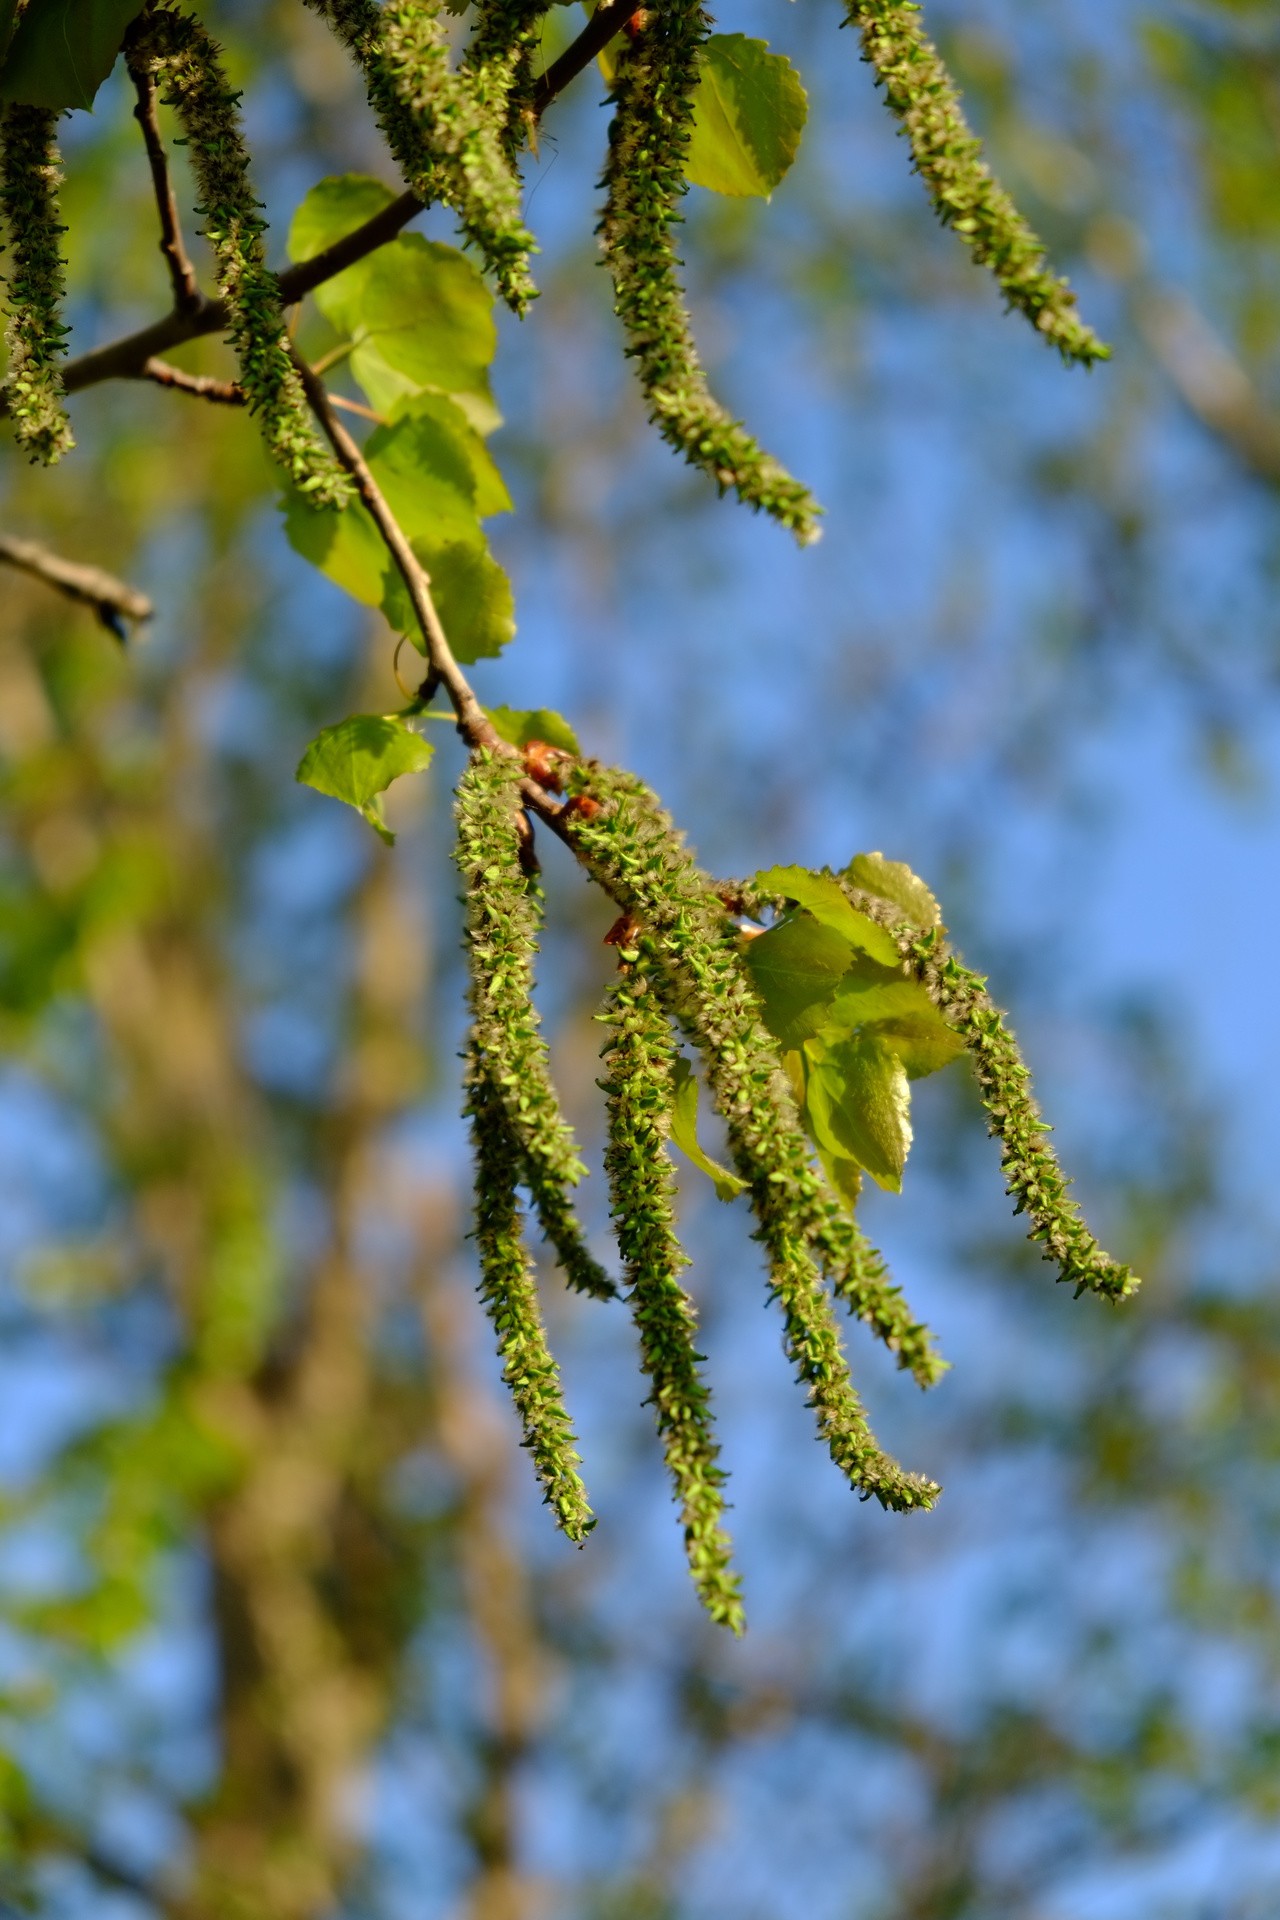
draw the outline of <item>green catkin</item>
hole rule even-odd
[[[465,56],[465,66],[481,104],[501,118],[508,155],[513,164],[517,151],[526,143],[534,123],[533,108],[543,24],[550,0],[478,0],[475,28]]]
[[[650,1399],[682,1518],[687,1559],[698,1596],[711,1619],[741,1634],[745,1626],[738,1579],[731,1566],[731,1543],[722,1526],[724,1473],[718,1464],[720,1450],[713,1437],[709,1393],[699,1373],[695,1311],[678,1278],[687,1261],[676,1236],[673,1204],[674,1180],[664,1141],[672,1099],[672,1073],[675,1051],[670,1026],[643,959],[625,963],[602,1016],[611,1030],[604,1053],[608,1132],[605,1162],[620,1250],[626,1265],[630,1307],[639,1334],[642,1370],[653,1383]]]
[[[523,1445],[529,1452],[547,1504],[568,1538],[580,1544],[594,1523],[578,1468],[575,1438],[563,1401],[557,1365],[549,1349],[539,1309],[532,1268],[524,1245],[517,1185],[522,1169],[520,1152],[507,1123],[505,1105],[492,1086],[479,1053],[469,1051],[466,1088],[475,1166],[476,1219],[475,1236],[480,1256],[482,1301],[495,1331],[505,1384],[510,1390],[523,1428]]]
[[[1045,269],[1045,248],[982,159],[982,144],[967,125],[956,84],[922,26],[920,8],[913,0],[847,0],[845,22],[859,30],[863,54],[911,146],[915,167],[924,181],[940,220],[958,234],[979,264],[991,269],[1009,305],[1021,311],[1066,360],[1087,364],[1109,357],[1109,349],[1079,317],[1069,283]]]
[[[899,909],[861,888],[844,886],[852,904],[892,932],[904,960],[971,1052],[991,1135],[999,1139],[1006,1189],[1015,1202],[1015,1213],[1027,1214],[1030,1238],[1041,1244],[1044,1258],[1058,1264],[1060,1281],[1073,1285],[1077,1297],[1088,1290],[1116,1301],[1137,1292],[1141,1280],[1101,1248],[1069,1193],[1071,1183],[1044,1136],[1051,1131],[1035,1100],[1030,1074],[1013,1035],[987,991],[987,979],[963,965],[950,950],[940,928],[925,931],[902,921]]]
[[[441,199],[452,207],[466,236],[477,247],[507,305],[522,315],[536,294],[527,263],[535,242],[522,220],[520,182],[512,166],[507,137],[508,96],[519,66],[519,49],[511,49],[504,61],[495,53],[458,73],[451,71],[438,0],[394,0],[382,7],[374,0],[307,0],[330,24],[360,66],[374,113],[408,187],[425,203]]]
[[[572,844],[621,907],[635,914],[651,939],[669,1008],[702,1051],[712,1092],[724,1120],[735,1168],[747,1185],[770,1266],[770,1291],[783,1311],[786,1349],[815,1409],[819,1431],[835,1462],[862,1494],[898,1511],[931,1506],[939,1491],[935,1483],[905,1470],[879,1448],[851,1380],[834,1315],[813,1257],[814,1223],[825,1207],[826,1189],[814,1167],[772,1039],[763,1026],[754,995],[726,932],[723,908],[652,795],[633,777],[594,766],[574,779],[605,804],[597,815],[571,809],[565,823]]]
[[[59,363],[65,352],[66,327],[61,319],[65,272],[59,241],[64,229],[59,220],[57,190],[62,176],[55,138],[58,114],[42,108],[12,104],[0,108],[0,202],[12,252],[6,297],[8,370],[3,391],[17,441],[33,460],[53,465],[76,444],[62,400],[63,389]]]
[[[621,320],[652,420],[668,443],[715,480],[722,494],[731,487],[744,503],[775,518],[805,545],[819,538],[819,505],[711,395],[699,362],[680,283],[672,229],[679,220],[678,203],[687,189],[684,172],[701,51],[710,23],[697,0],[672,0],[651,12],[633,44],[620,51],[611,99],[614,107],[605,177],[606,205],[599,230]]]
[[[239,94],[227,84],[217,45],[194,18],[168,10],[144,13],[129,36],[125,47],[130,67],[152,73],[163,99],[179,117],[199,196],[199,212],[216,260],[219,290],[229,313],[228,337],[239,361],[240,381],[272,457],[287,471],[301,492],[316,506],[346,505],[351,483],[315,435],[302,386],[291,360],[277,280],[266,264],[263,236],[266,225],[253,190],[238,114]]]
[[[533,998],[533,963],[540,923],[541,891],[520,867],[521,764],[514,756],[481,748],[474,753],[457,791],[457,863],[466,885],[466,925],[473,1045],[487,1084],[501,1102],[539,1220],[572,1288],[604,1299],[616,1296],[616,1287],[586,1247],[568,1192],[585,1174],[570,1131],[560,1112]]]

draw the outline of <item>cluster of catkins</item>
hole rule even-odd
[[[761,914],[782,903],[722,886],[701,871],[653,794],[633,776],[592,763],[563,762],[569,795],[556,824],[585,868],[624,912],[614,936],[620,967],[605,1008],[606,1172],[624,1277],[619,1290],[587,1250],[570,1195],[583,1170],[557,1101],[531,995],[542,899],[525,810],[526,767],[510,751],[476,749],[457,791],[457,860],[464,882],[472,1022],[466,1054],[466,1098],[473,1136],[481,1290],[537,1474],[558,1523],[578,1543],[592,1525],[570,1424],[537,1302],[518,1195],[524,1190],[571,1286],[602,1298],[623,1291],[637,1325],[641,1359],[682,1518],[691,1575],[711,1618],[740,1630],[743,1612],[723,1524],[723,1473],[696,1349],[694,1309],[679,1280],[686,1260],[677,1237],[667,1145],[679,1035],[696,1049],[753,1212],[788,1353],[833,1460],[860,1494],[898,1511],[931,1506],[939,1490],[933,1481],[905,1469],[880,1448],[852,1382],[838,1327],[836,1302],[870,1327],[922,1387],[932,1385],[945,1365],[850,1211],[828,1184],[803,1129],[779,1053],[752,986],[734,906]],[[849,900],[893,931],[905,970],[922,983],[971,1050],[991,1130],[1001,1141],[1007,1187],[1064,1280],[1115,1299],[1137,1284],[1098,1247],[1070,1199],[1014,1041],[979,978],[948,953],[941,930],[910,925],[892,903],[850,885]]]
[[[698,0],[661,0],[630,15],[615,64],[600,236],[619,315],[653,423],[688,461],[808,542],[817,537],[819,508],[814,500],[710,393],[697,354],[681,284],[676,239],[701,55],[713,21]],[[470,37],[458,63],[452,62],[441,0],[303,0],[329,24],[357,65],[390,154],[417,200],[448,205],[506,303],[523,314],[535,292],[528,262],[535,243],[522,218],[519,158],[535,134],[540,40],[548,0],[475,0]],[[127,32],[124,51],[134,79],[156,85],[182,124],[246,396],[273,455],[318,505],[344,502],[348,483],[315,434],[289,353],[276,280],[265,264],[261,208],[253,192],[235,92],[226,81],[218,47],[198,20],[182,10],[148,4]],[[853,27],[940,217],[994,274],[1004,294],[1066,358],[1087,364],[1107,351],[1079,317],[1068,285],[1046,269],[1043,247],[985,165],[950,76],[922,27],[914,0],[845,0],[845,24]],[[72,444],[58,372],[64,341],[55,113],[15,104],[0,111],[0,198],[12,248],[7,291],[9,370],[4,399],[20,443],[35,458],[53,462]]]

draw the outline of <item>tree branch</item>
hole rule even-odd
[[[142,132],[152,178],[161,231],[159,246],[168,267],[173,292],[175,313],[197,315],[204,305],[195,270],[184,245],[178,208],[158,119],[158,96],[153,76],[147,68],[130,63],[129,69],[137,94],[137,104],[133,112]]]
[[[6,563],[40,580],[71,599],[91,607],[103,623],[120,638],[126,638],[123,621],[142,621],[150,618],[154,610],[152,603],[146,596],[97,567],[64,559],[38,543],[0,534],[0,563]]]
[[[222,380],[209,376],[191,374],[159,358],[151,357],[139,368],[139,376],[166,388],[225,405],[244,406],[247,398],[244,388],[235,382]]]
[[[579,35],[544,74],[535,91],[533,113],[539,119],[557,96],[598,56],[636,11],[635,0],[601,0],[595,11]]]
[[[311,406],[339,461],[353,480],[360,499],[370,514],[404,582],[423,636],[429,667],[446,692],[458,717],[459,730],[470,746],[502,744],[455,659],[430,591],[430,576],[419,560],[381,491],[359,447],[337,417],[332,402],[319,376],[295,350],[294,361]]]

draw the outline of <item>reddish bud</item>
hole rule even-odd
[[[615,922],[603,938],[603,944],[617,948],[628,949],[633,947],[642,930],[640,921],[631,912],[624,912]]]
[[[563,791],[566,766],[570,759],[569,755],[544,741],[536,739],[527,743],[524,758],[525,773],[539,785],[552,792]]]
[[[636,40],[647,25],[650,18],[650,12],[644,8],[637,8],[624,23],[624,31],[632,42]]]
[[[576,794],[566,802],[561,812],[561,818],[567,822],[576,819],[587,821],[594,819],[601,811],[601,804],[586,794]]]

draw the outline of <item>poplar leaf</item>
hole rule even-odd
[[[452,396],[477,431],[487,434],[500,423],[487,374],[497,346],[492,297],[476,267],[459,250],[414,234],[401,234],[314,291],[316,303],[337,331],[353,340],[350,367],[376,412],[388,414],[401,402],[427,390]],[[295,261],[310,258],[383,209],[395,196],[372,176],[350,174],[328,177],[311,190],[296,211],[289,235],[289,253]]]
[[[357,809],[387,844],[393,844],[395,836],[386,825],[381,795],[397,777],[427,768],[435,749],[397,716],[359,714],[323,730],[309,745],[296,771],[296,780]]]
[[[0,6],[0,51],[9,43],[0,78],[0,100],[51,109],[91,108],[95,95],[114,65],[126,30],[141,10],[140,0],[33,0],[14,29],[16,7],[10,2]]]
[[[788,1048],[818,1031],[826,1019],[828,1004],[856,956],[848,940],[804,911],[745,943],[744,959],[761,1002],[767,1027]]]
[[[920,983],[906,978],[886,979],[882,973],[861,978],[855,966],[840,984],[840,989],[829,1008],[829,1023],[823,1030],[824,1035],[841,1030],[871,1032],[899,1056],[910,1078],[918,1078],[943,1068],[964,1051],[964,1041],[939,1012]]]
[[[900,971],[901,961],[896,944],[888,932],[852,906],[835,877],[828,873],[816,873],[799,866],[777,866],[754,875],[755,885],[763,891],[783,895],[805,909],[825,926],[840,934],[855,948],[883,966]]]
[[[537,740],[577,756],[581,750],[574,730],[559,713],[548,709],[520,710],[501,706],[486,709],[489,718],[501,738],[513,745],[522,748]]]
[[[745,1189],[745,1182],[705,1153],[697,1136],[698,1082],[685,1056],[677,1054],[672,1071],[673,1098],[670,1113],[671,1138],[688,1160],[712,1181],[718,1198],[729,1202]]]
[[[815,1132],[824,1144],[829,1139],[839,1153],[853,1157],[883,1188],[898,1192],[912,1136],[910,1122],[910,1092],[905,1068],[896,1054],[878,1036],[863,1034],[847,1040],[810,1039],[805,1042],[807,1101]]]
[[[507,577],[478,531],[470,536],[439,542],[420,538],[411,543],[429,576],[431,594],[456,658],[464,665],[499,654],[515,634],[514,597]],[[403,581],[393,568],[387,568],[381,605],[390,623],[423,652],[422,638]]]
[[[939,904],[929,887],[903,862],[887,860],[879,851],[855,855],[844,874],[850,883],[899,907],[907,920],[923,929],[941,926],[942,918]]]
[[[685,169],[688,181],[728,196],[769,198],[794,161],[807,116],[807,97],[798,72],[785,57],[771,52],[767,42],[736,33],[711,35],[704,48]]]

